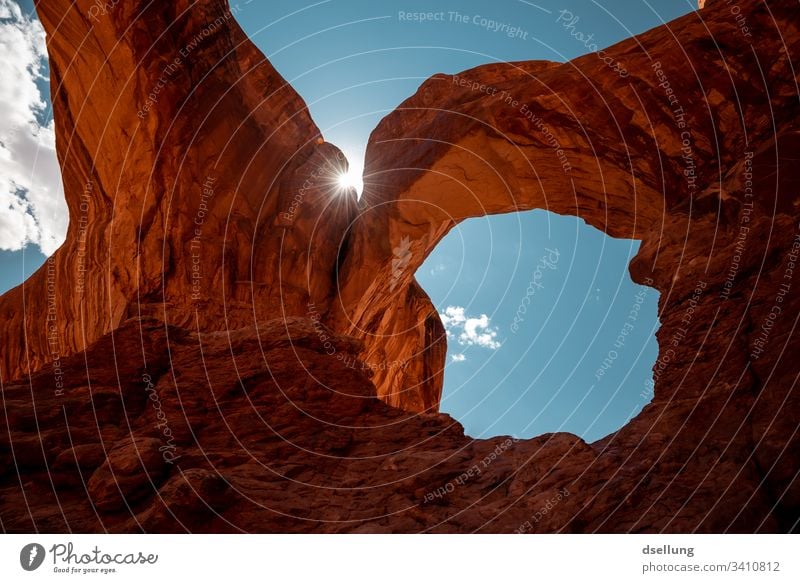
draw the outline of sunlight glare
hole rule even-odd
[[[339,186],[344,189],[354,188],[358,191],[360,191],[361,181],[361,176],[352,167],[346,172],[339,173],[337,180]]]
[[[348,171],[339,173],[336,179],[337,185],[340,189],[345,190],[350,188],[354,188],[359,199],[363,189],[363,152],[357,150],[351,151],[343,149],[343,151],[350,165]]]

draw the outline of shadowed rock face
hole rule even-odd
[[[799,251],[797,148],[800,143],[796,65],[800,40],[793,2],[740,2],[750,37],[722,2],[612,47],[565,64],[532,62],[487,65],[454,76],[437,75],[378,125],[369,142],[363,200],[332,185],[345,160],[334,146],[323,142],[302,101],[243,34],[223,1],[119,4],[102,15],[93,3],[53,0],[37,7],[48,35],[58,148],[71,220],[66,244],[27,283],[0,298],[4,415],[0,424],[0,514],[4,530],[396,532],[786,531],[795,528],[800,511],[796,325],[800,307],[795,270]],[[570,434],[553,434],[526,441],[469,439],[450,417],[437,414],[446,348],[442,324],[413,273],[447,231],[464,218],[537,208],[578,216],[611,235],[643,240],[630,274],[661,291],[659,346],[653,402],[622,430],[590,446]]]

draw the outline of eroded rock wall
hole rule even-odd
[[[58,147],[72,221],[66,244],[34,278],[0,298],[4,416],[0,417],[0,516],[7,531],[576,532],[767,532],[796,530],[800,510],[796,326],[800,307],[795,270],[800,247],[797,217],[797,21],[794,2],[739,2],[756,42],[744,37],[739,23],[721,1],[603,52],[625,68],[623,77],[594,53],[567,64],[511,62],[433,78],[375,129],[368,152],[365,195],[359,207],[350,193],[332,195],[330,181],[342,159],[335,147],[321,142],[302,102],[243,35],[222,1],[180,2],[156,9],[135,1],[101,14],[90,3],[53,0],[37,7],[49,36]],[[470,440],[455,421],[437,412],[445,350],[441,321],[412,274],[451,226],[468,217],[534,208],[577,215],[612,235],[644,240],[630,273],[661,291],[659,346],[652,403],[621,430],[592,445],[566,433],[525,440]]]
[[[36,6],[47,34],[57,146],[71,222],[65,243],[32,278],[0,298],[3,375],[7,380],[38,369],[58,357],[79,351],[133,315],[151,314],[167,322],[205,329],[222,329],[265,317],[308,314],[308,302],[323,305],[333,297],[337,244],[353,210],[355,192],[329,197],[336,172],[348,164],[336,147],[323,143],[303,101],[241,31],[226,1],[154,3],[141,1],[106,4],[83,0],[76,2],[43,2]],[[309,246],[312,234],[327,245]]]

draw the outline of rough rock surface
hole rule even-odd
[[[800,139],[797,73],[800,33],[793,1],[739,1],[751,38],[723,2],[604,50],[613,67],[594,53],[565,64],[534,62],[486,65],[455,76],[437,75],[381,123],[370,138],[363,200],[335,191],[333,176],[345,163],[336,148],[322,141],[301,100],[246,38],[221,0],[158,6],[130,1],[93,16],[91,2],[55,0],[37,6],[48,35],[58,147],[71,219],[67,242],[31,280],[0,298],[3,416],[0,420],[0,517],[5,531],[177,531],[407,532],[786,531],[797,528],[800,507],[796,323],[800,314],[798,183],[795,157]],[[577,215],[611,235],[643,239],[630,273],[661,291],[654,401],[623,429],[592,445],[566,433],[525,440],[470,440],[455,421],[437,413],[446,343],[435,309],[412,275],[451,226],[468,217],[535,208]]]

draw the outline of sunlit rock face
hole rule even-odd
[[[37,6],[48,36],[58,148],[71,222],[66,244],[26,284],[0,297],[4,408],[0,430],[0,511],[5,530],[418,532],[779,531],[792,529],[799,512],[795,322],[800,306],[794,278],[798,252],[797,59],[800,43],[793,2],[738,2],[747,27],[721,2],[598,53],[565,64],[534,62],[487,65],[456,75],[436,75],[378,125],[369,142],[363,199],[335,184],[346,165],[337,148],[323,142],[302,101],[247,39],[222,0],[153,6],[137,0],[105,8],[87,1],[54,0]],[[576,215],[611,235],[644,241],[630,268],[633,279],[661,291],[659,345],[652,404],[619,432],[590,445],[566,433],[526,440],[468,440],[453,419],[437,413],[446,348],[442,323],[412,274],[447,231],[464,218],[535,208]]]
[[[48,39],[58,151],[71,221],[66,243],[35,276],[0,300],[0,316],[4,320],[2,366],[5,378],[15,378],[58,357],[80,350],[131,316],[151,314],[167,322],[205,329],[236,327],[264,316],[307,315],[309,302],[322,306],[333,296],[338,243],[354,209],[355,193],[336,193],[336,175],[347,163],[336,147],[323,143],[303,101],[243,34],[226,2],[174,2],[166,7],[146,2],[122,2],[100,9],[102,2],[46,3],[38,8]],[[322,242],[310,247],[312,236]]]

